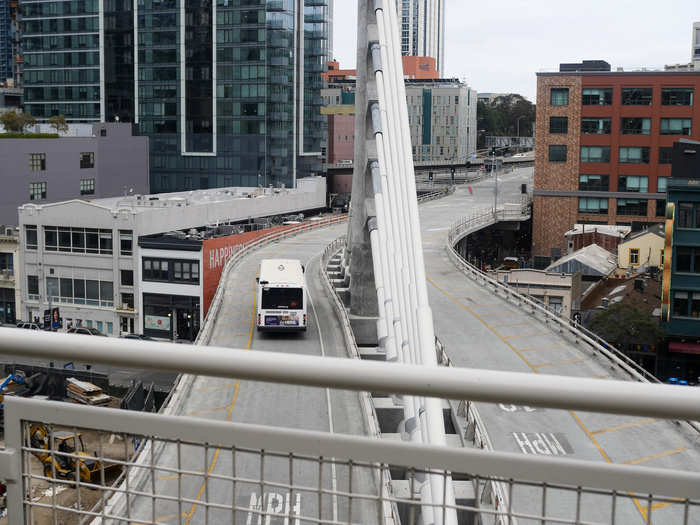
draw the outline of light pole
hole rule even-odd
[[[492,159],[492,170],[495,182],[494,201],[494,219],[496,215],[497,204],[498,186],[497,176],[496,163],[496,149],[494,146],[491,151]]]

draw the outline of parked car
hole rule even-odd
[[[67,330],[67,333],[74,334],[78,334],[98,336],[107,336],[95,328],[81,327],[72,327]]]
[[[122,338],[149,341],[155,341],[155,339],[151,337],[141,334],[127,334],[122,336]]]
[[[39,324],[31,322],[20,322],[15,325],[19,328],[29,329],[34,330],[42,330],[42,328]]]

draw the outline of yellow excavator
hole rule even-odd
[[[76,467],[78,470],[80,482],[88,483],[95,482],[99,483],[102,465],[95,457],[85,452],[85,447],[81,434],[67,431],[53,431],[53,439],[57,452],[71,454],[71,456],[67,456],[51,453],[50,444],[51,439],[48,429],[42,424],[37,423],[30,426],[30,442],[33,449],[42,449],[42,451],[33,451],[34,455],[40,460],[44,468],[44,476],[50,478],[54,477],[54,471],[57,478],[72,480],[76,479]],[[119,469],[119,465],[104,465],[105,475],[115,469]]]

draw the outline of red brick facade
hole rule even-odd
[[[564,251],[566,242],[563,234],[578,223],[630,224],[634,222],[655,223],[663,220],[657,214],[658,178],[671,176],[671,164],[659,164],[659,147],[669,147],[683,136],[660,134],[660,118],[691,118],[691,134],[685,138],[700,140],[700,104],[695,97],[692,105],[662,105],[662,88],[692,88],[696,98],[700,93],[700,73],[658,72],[587,72],[583,73],[538,73],[537,109],[533,220],[533,255],[552,256],[552,249]],[[579,213],[579,199],[591,194],[579,190],[579,178],[580,174],[609,176],[608,213],[592,214]],[[617,215],[618,199],[633,197],[620,195],[619,176],[647,176],[648,192],[635,194],[634,199],[647,200],[647,213],[643,216]],[[622,105],[622,88],[652,88],[652,105]],[[581,93],[584,88],[612,88],[612,103],[608,105],[582,105]],[[581,146],[610,146],[610,162],[600,163],[580,162]],[[649,147],[649,163],[619,163],[619,148],[628,147]],[[611,130],[609,134],[581,134],[581,118],[610,118]],[[649,134],[621,134],[621,118],[650,118],[651,129]],[[551,134],[549,128],[551,116],[568,116],[568,134]],[[549,145],[567,144],[567,161],[563,163],[548,161]],[[569,101],[567,106],[551,106],[551,88],[569,88]],[[543,190],[570,192],[565,196],[542,195]]]

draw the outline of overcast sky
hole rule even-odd
[[[700,0],[597,0],[553,2],[549,0],[502,0],[498,2],[463,0],[446,0],[446,76],[464,79],[479,92],[513,92],[522,94],[534,101],[536,89],[536,72],[543,70],[557,70],[559,62],[578,62],[584,59],[601,59],[625,68],[663,68],[664,64],[690,62],[692,23],[700,20]],[[356,61],[356,34],[357,0],[334,0],[334,55],[343,67],[354,68]]]

